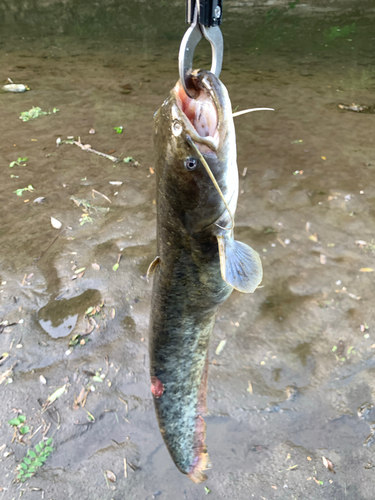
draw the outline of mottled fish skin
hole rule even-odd
[[[218,307],[229,297],[233,288],[222,280],[217,237],[229,231],[216,226],[227,227],[232,222],[222,200],[195,152],[186,140],[189,129],[178,99],[180,88],[178,83],[155,116],[155,135],[157,198],[157,254],[159,259],[153,267],[154,271],[150,328],[150,356],[151,388],[160,429],[171,456],[177,467],[195,482],[202,482],[206,477],[203,471],[210,466],[205,443],[205,425],[202,416],[205,412],[209,341]],[[207,71],[194,72],[195,85],[211,96],[217,110],[219,139],[216,153],[203,146],[203,154],[213,173],[233,214],[235,210],[238,196],[238,175],[236,159],[236,146],[231,104],[226,88],[214,75]],[[193,172],[185,169],[185,159],[194,158],[198,166]]]

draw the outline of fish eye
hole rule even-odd
[[[195,170],[198,164],[196,159],[192,157],[185,159],[184,164],[185,168],[190,171]]]

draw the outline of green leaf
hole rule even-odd
[[[32,466],[30,466],[28,470],[28,472],[33,473],[37,472],[36,471],[36,468]]]
[[[25,422],[26,418],[27,417],[23,415],[19,415],[18,418],[21,423]]]
[[[28,157],[24,158],[19,157],[17,161],[20,162],[24,162],[28,161]]]
[[[117,271],[117,270],[119,267],[119,263],[117,263],[113,266],[112,270],[113,268],[113,271]]]
[[[45,448],[45,451],[49,452],[49,453],[53,451],[54,449],[52,447],[48,446]]]
[[[135,161],[133,157],[127,157],[123,160],[125,163],[129,163]]]
[[[33,473],[28,473],[24,475],[23,478],[29,478],[33,476]]]
[[[43,462],[39,459],[35,461],[35,466],[39,467],[43,466]]]
[[[91,313],[94,309],[95,308],[91,306],[91,307],[88,308],[85,313],[87,315]]]
[[[21,465],[22,469],[27,470],[28,468],[28,467],[25,463],[21,462],[20,467]]]
[[[123,131],[123,126],[118,126],[120,127],[114,127],[114,131],[115,130],[117,134],[121,134]]]
[[[48,447],[51,443],[52,445],[52,439],[53,441],[52,437],[51,437],[47,439],[46,444]]]
[[[8,425],[9,424],[13,426],[17,426],[21,423],[22,423],[19,419],[19,417],[12,419],[8,421]]]
[[[24,462],[28,465],[32,464],[31,463],[31,460],[29,458],[25,457],[23,458],[23,462]]]
[[[38,454],[42,453],[41,452],[41,449],[39,445],[37,445],[39,444],[35,445],[35,449]]]
[[[22,435],[23,435],[27,434],[30,430],[29,426],[26,425],[26,426],[21,427],[19,430]]]
[[[18,476],[21,476],[25,474],[25,471],[22,469],[20,469],[18,473]]]
[[[38,444],[41,449],[43,449],[45,445],[44,441],[40,441]]]
[[[335,346],[337,345],[333,346],[332,351],[333,352],[335,352],[337,350],[337,346]]]
[[[17,161],[12,161],[9,165],[10,168],[13,168],[16,164],[17,166]]]
[[[205,493],[207,494],[211,493],[211,490],[207,487],[205,485],[204,490],[205,488]]]
[[[30,457],[35,458],[36,458],[36,453],[33,451],[32,450],[28,450],[28,452],[27,452]]]
[[[100,377],[96,375],[91,378],[94,380],[94,381],[102,383],[103,381],[104,380]]]

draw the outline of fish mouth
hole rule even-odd
[[[217,77],[211,72],[204,70],[195,70],[190,76],[190,85],[193,85],[196,97],[191,99],[186,93],[182,85],[181,81],[178,81],[172,92],[173,92],[176,100],[177,109],[173,114],[183,121],[186,132],[190,135],[192,139],[203,154],[218,153],[226,135],[226,118],[229,101],[229,109],[231,109],[229,98],[226,89]]]

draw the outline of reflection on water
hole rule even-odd
[[[45,306],[38,311],[38,320],[41,327],[53,338],[66,337],[71,333],[76,325],[79,316],[83,317],[87,309],[91,306],[95,306],[100,302],[101,298],[99,291],[90,289],[79,295],[70,299],[52,300]]]
[[[59,323],[55,326],[52,320],[39,319],[39,323],[42,328],[47,333],[53,338],[67,337],[71,333],[75,326],[78,318],[78,314],[71,316],[66,317],[68,318],[63,318],[61,323]]]

